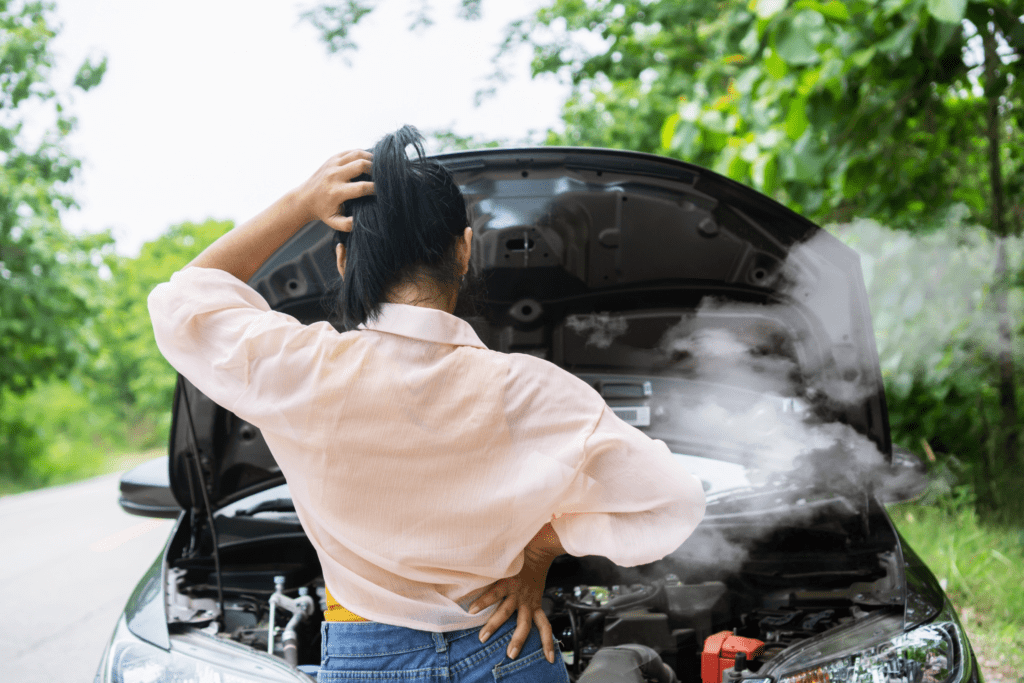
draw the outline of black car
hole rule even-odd
[[[645,154],[596,149],[540,148],[460,152],[437,157],[454,173],[465,194],[473,230],[477,297],[463,296],[458,311],[491,350],[537,355],[567,369],[593,386],[621,418],[666,444],[705,485],[708,513],[692,537],[676,552],[652,564],[624,569],[601,557],[560,556],[549,571],[545,607],[573,679],[582,682],[694,681],[955,683],[982,679],[958,618],[931,572],[898,534],[882,503],[912,498],[924,482],[920,460],[892,444],[878,358],[858,255],[816,225],[751,189],[691,164]],[[219,407],[182,379],[176,393],[168,459],[146,464],[123,476],[121,505],[134,514],[178,519],[166,547],[137,585],[102,659],[97,682],[308,681],[319,665],[324,586],[319,562],[295,515],[286,484],[257,427]],[[304,226],[249,282],[274,308],[307,323],[332,318],[330,294],[338,282],[330,230],[319,222]]]

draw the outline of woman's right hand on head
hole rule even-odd
[[[332,156],[307,180],[297,188],[296,192],[299,200],[309,220],[321,220],[333,229],[345,232],[351,231],[353,226],[352,218],[343,216],[341,212],[344,202],[374,193],[374,183],[365,181],[352,182],[352,179],[364,174],[371,174],[372,166],[372,154],[364,150],[350,150]]]

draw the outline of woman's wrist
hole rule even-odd
[[[566,552],[550,522],[544,525],[531,540],[527,548],[537,554],[552,559]]]
[[[248,280],[277,248],[283,244],[301,227],[311,220],[300,196],[294,190],[284,195],[253,218],[237,226],[213,243],[191,262],[189,266],[216,268],[230,273],[244,282]]]
[[[277,203],[281,204],[284,211],[295,216],[301,226],[318,219],[311,198],[305,190],[304,186],[300,186],[294,188],[281,197]]]

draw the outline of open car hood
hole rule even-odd
[[[811,222],[756,191],[700,167],[653,155],[583,147],[465,151],[436,157],[453,172],[466,197],[473,237],[472,263],[483,287],[475,308],[455,311],[469,321],[487,346],[500,351],[534,353],[578,373],[658,374],[643,354],[620,353],[641,358],[629,367],[618,365],[615,345],[579,341],[566,323],[599,314],[636,329],[665,327],[666,311],[697,310],[702,301],[733,302],[740,308],[720,307],[707,318],[739,335],[783,335],[793,355],[844,400],[831,402],[832,419],[847,424],[872,441],[886,458],[892,455],[886,406],[867,297],[857,254]],[[258,430],[213,403],[182,379],[174,400],[169,462],[172,491],[182,507],[202,506],[198,466],[213,509],[284,481]],[[330,228],[317,221],[304,226],[248,282],[275,308],[308,323],[329,318],[328,292],[339,283]]]

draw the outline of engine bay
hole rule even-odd
[[[896,535],[880,506],[870,504],[868,513],[849,505],[820,508],[815,517],[790,526],[776,524],[769,535],[752,534],[750,522],[725,514],[726,523],[716,523],[713,513],[676,553],[646,566],[623,568],[597,556],[556,558],[549,572],[543,604],[572,680],[587,683],[610,681],[715,683],[755,676],[795,646],[883,611],[903,610]],[[271,654],[309,673],[320,663],[320,627],[326,607],[325,587],[316,553],[286,503],[279,501],[237,514],[216,516],[223,613],[218,615],[218,588],[213,558],[199,549],[212,547],[201,523],[192,532],[183,520],[169,548],[165,590],[171,634],[199,631]],[[722,562],[722,544],[742,544],[746,555]]]

